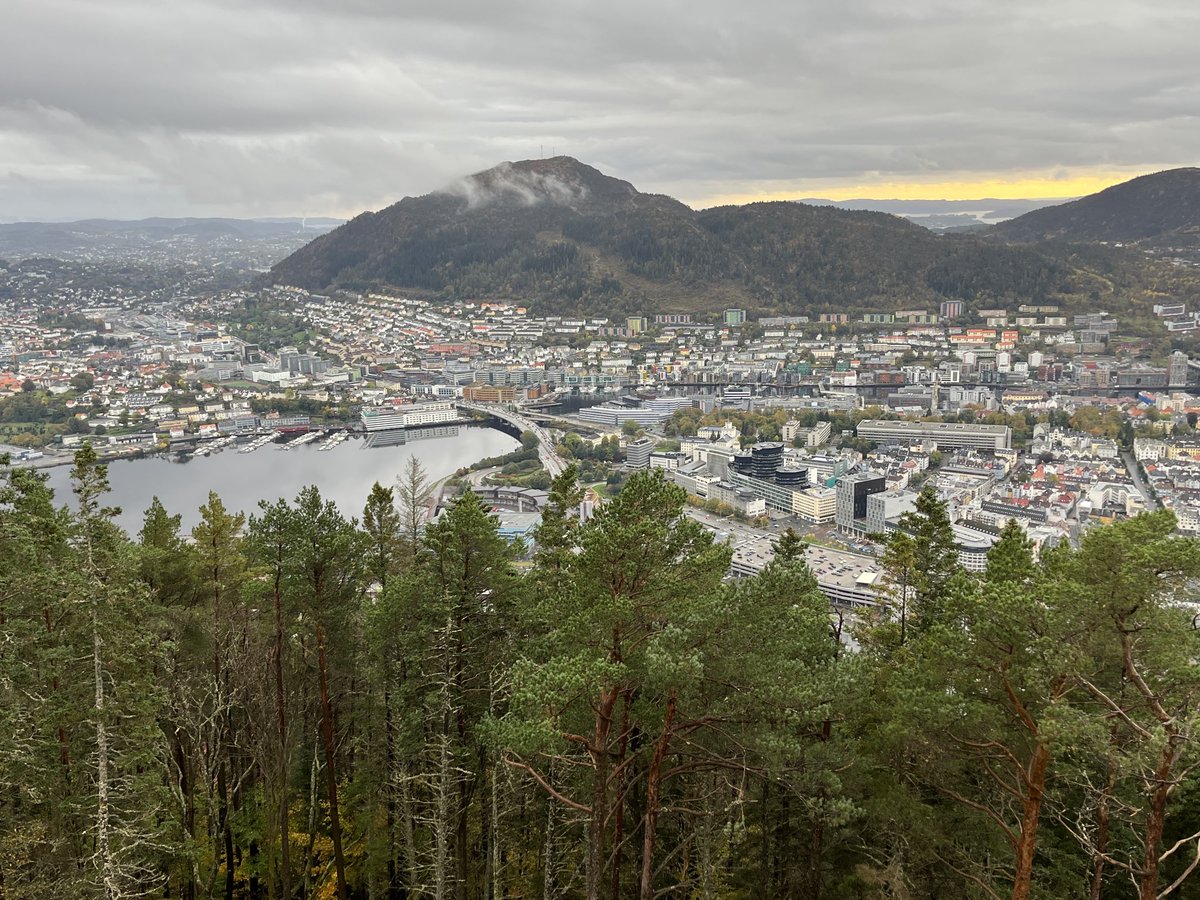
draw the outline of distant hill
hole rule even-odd
[[[1062,253],[1007,246],[968,235],[942,236],[892,215],[783,202],[730,206],[697,211],[669,197],[646,193],[567,156],[505,164],[460,180],[439,192],[404,199],[380,212],[366,213],[315,240],[274,266],[267,280],[317,290],[336,288],[360,290],[383,286],[450,297],[512,297],[546,310],[606,313],[629,311],[701,311],[736,305],[762,312],[856,311],[936,304],[941,299],[1031,301],[1094,290],[1094,281]]]
[[[1200,168],[1178,168],[1136,178],[1074,201],[1033,211],[994,226],[989,233],[1009,242],[1061,241],[1082,242],[1116,242],[1154,246],[1200,247]]]
[[[0,250],[15,255],[48,254],[83,251],[99,245],[120,242],[132,245],[162,241],[178,237],[188,237],[200,241],[226,239],[232,237],[263,239],[301,234],[313,236],[326,232],[340,224],[341,220],[323,218],[300,219],[168,218],[157,217],[138,220],[89,219],[70,222],[28,222],[0,223]]]
[[[1013,218],[1039,208],[1062,203],[1071,198],[1029,200],[1025,199],[1000,199],[990,198],[959,200],[926,199],[922,200],[874,199],[858,199],[835,201],[816,198],[806,198],[797,202],[819,206],[831,206],[841,209],[879,211],[902,217],[935,231],[960,230],[977,228]]]

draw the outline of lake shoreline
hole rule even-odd
[[[215,491],[232,511],[256,513],[259,500],[293,499],[302,487],[313,483],[348,516],[359,516],[373,483],[395,486],[410,457],[418,458],[431,486],[482,459],[502,455],[521,445],[511,435],[485,425],[435,429],[432,435],[409,432],[404,443],[373,447],[364,439],[344,441],[323,452],[317,440],[285,450],[283,445],[268,444],[248,453],[239,453],[234,445],[208,455],[163,453],[106,460],[112,491],[107,501],[122,508],[118,523],[133,534],[140,528],[142,514],[156,496],[171,514],[182,514],[186,528],[198,520],[198,508],[206,501],[209,490]],[[69,468],[59,465],[46,470],[57,501],[73,507]]]

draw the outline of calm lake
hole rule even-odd
[[[109,465],[111,492],[106,504],[121,507],[117,522],[133,536],[140,529],[144,512],[156,495],[171,514],[182,514],[185,531],[198,522],[198,510],[212,490],[217,492],[228,509],[256,513],[259,500],[293,499],[302,487],[313,483],[348,516],[360,516],[371,486],[376,482],[393,487],[411,455],[418,459],[432,482],[485,458],[506,453],[520,446],[518,441],[503,432],[482,426],[455,427],[406,432],[407,442],[401,445],[367,447],[361,438],[350,439],[327,451],[319,451],[320,441],[285,451],[273,443],[249,453],[239,453],[233,446],[207,457],[178,458],[173,455],[114,462]],[[49,482],[59,502],[73,506],[68,465],[50,468]]]

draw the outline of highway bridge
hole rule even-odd
[[[507,422],[522,431],[529,431],[537,436],[539,457],[543,466],[552,477],[557,477],[567,466],[566,461],[556,453],[553,439],[545,428],[523,415],[507,407],[491,404],[473,403],[460,400],[455,403],[461,409],[482,413]]]

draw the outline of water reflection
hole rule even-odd
[[[260,499],[293,498],[303,486],[314,483],[325,497],[334,501],[344,514],[358,516],[374,481],[391,487],[414,455],[432,480],[440,479],[481,459],[515,450],[520,442],[496,429],[473,426],[439,426],[390,434],[382,441],[349,440],[327,451],[319,451],[320,441],[285,451],[273,443],[245,455],[232,447],[211,456],[160,456],[147,459],[114,462],[108,467],[112,492],[106,503],[122,508],[117,522],[133,535],[141,527],[143,512],[157,495],[169,512],[182,514],[185,531],[198,522],[198,507],[206,501],[209,490],[216,491],[228,508],[253,513]],[[59,501],[74,505],[69,485],[70,467],[62,466],[50,470],[50,482]]]

